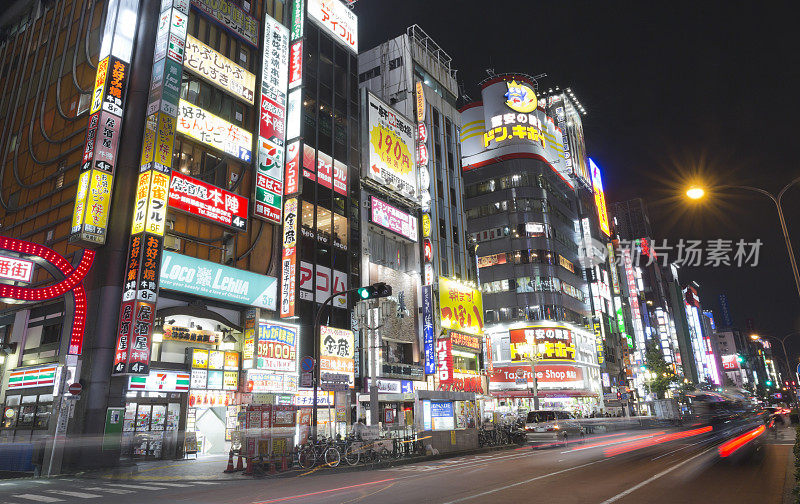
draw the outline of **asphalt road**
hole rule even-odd
[[[300,477],[253,480],[237,474],[230,479],[169,481],[154,479],[61,479],[0,482],[0,502],[9,504],[94,502],[135,503],[193,503],[267,504],[280,503],[307,504],[315,503],[358,504],[456,503],[526,502],[610,504],[614,503],[782,503],[793,442],[793,429],[784,429],[775,439],[769,431],[724,459],[719,453],[720,444],[745,431],[731,432],[711,431],[695,426],[674,430],[631,431],[593,437],[582,444],[533,450],[529,447],[400,466],[386,469],[349,472],[318,471]]]

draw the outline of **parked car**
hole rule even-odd
[[[527,416],[525,427],[527,438],[529,442],[546,442],[566,444],[570,440],[583,440],[585,436],[585,430],[579,423],[573,414],[565,411],[549,410],[530,411]]]

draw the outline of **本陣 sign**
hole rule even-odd
[[[393,206],[371,195],[371,222],[395,233],[414,242],[418,242],[417,218],[409,213],[404,212]]]
[[[450,328],[472,334],[483,334],[483,318],[482,293],[476,289],[440,276],[439,281],[439,302],[441,314],[441,324],[443,328]]]
[[[244,197],[185,175],[176,170],[172,175],[169,194],[169,206],[234,228],[241,231],[246,230],[248,215],[248,199]]]
[[[251,161],[252,137],[251,133],[184,100],[180,100],[178,110],[177,131],[205,144],[247,163]]]
[[[367,93],[367,130],[366,134],[368,150],[367,176],[386,188],[414,201],[419,199],[414,136],[417,127],[388,105],[370,93]]]
[[[329,375],[345,375],[347,380],[347,384],[349,388],[354,388],[354,333],[349,330],[336,328],[325,326],[321,326],[320,331],[320,370],[321,376],[327,373]]]
[[[190,35],[187,35],[184,59],[184,66],[204,79],[220,87],[232,95],[245,101],[250,104],[254,104],[255,82],[255,75]]]
[[[202,260],[168,251],[164,251],[160,275],[161,288],[198,295],[204,297],[223,300],[240,304],[276,310],[277,282],[276,278],[262,275]]]

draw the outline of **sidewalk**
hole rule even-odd
[[[229,479],[241,477],[241,473],[227,474],[223,472],[227,468],[228,454],[224,455],[199,455],[196,459],[140,461],[129,466],[121,467],[105,471],[89,471],[77,474],[76,476],[89,479],[136,480],[190,480]],[[236,457],[234,457],[234,465],[236,462]]]

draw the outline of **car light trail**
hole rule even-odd
[[[719,455],[722,457],[728,457],[736,451],[752,441],[765,432],[766,428],[763,424],[757,428],[730,440],[722,444],[718,449]]]
[[[623,444],[615,447],[606,449],[604,453],[606,457],[610,457],[660,444],[681,439],[692,437],[710,432],[714,429],[710,426],[707,426],[699,428],[685,431],[666,434],[648,439],[643,439],[635,442]]]

